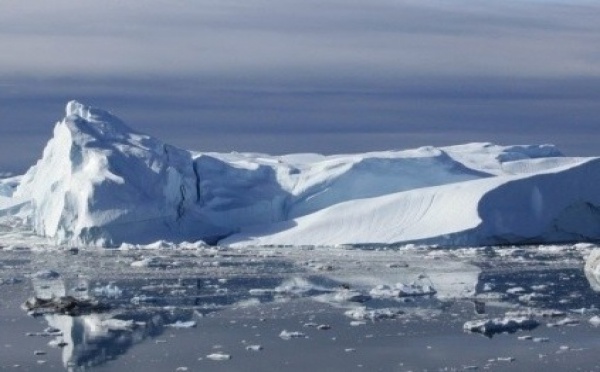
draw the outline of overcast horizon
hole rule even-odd
[[[39,158],[56,122],[62,118],[66,101],[73,99],[112,111],[132,127],[180,147],[201,151],[250,151],[277,154],[295,152],[343,153],[484,141],[505,144],[554,143],[568,155],[600,155],[596,145],[600,132],[600,21],[600,4],[588,1],[406,1],[376,0],[366,3],[353,0],[263,1],[108,1],[104,2],[56,0],[50,3],[0,1],[0,171],[22,172]]]

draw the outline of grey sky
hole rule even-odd
[[[340,0],[214,1],[129,1],[56,0],[44,2],[0,0],[0,170],[22,171],[37,158],[67,100],[75,98],[92,105],[110,109],[134,127],[182,147],[211,151],[258,151],[276,153],[303,151],[348,152],[479,141],[507,142],[554,142],[569,154],[596,154],[600,112],[600,6],[597,2],[524,0],[516,1]]]

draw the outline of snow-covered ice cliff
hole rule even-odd
[[[60,243],[113,246],[125,243],[145,244],[161,239],[173,241],[197,241],[234,245],[310,245],[423,243],[447,245],[466,245],[584,241],[600,240],[600,158],[566,158],[552,145],[507,146],[479,143],[439,148],[427,147],[411,150],[328,156],[308,154],[278,156],[250,153],[202,153],[183,150],[131,129],[112,114],[72,101],[67,104],[65,118],[56,124],[53,137],[47,144],[41,159],[23,176],[0,180],[0,219],[19,217],[24,225],[38,235],[49,237]]]

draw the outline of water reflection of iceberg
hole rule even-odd
[[[149,309],[118,309],[106,312],[72,316],[55,313],[44,314],[44,318],[50,327],[54,329],[56,337],[51,343],[62,347],[62,358],[63,364],[68,371],[83,371],[89,367],[99,365],[123,355],[132,347],[150,337],[155,337],[163,333],[165,325],[181,321],[191,320],[193,313],[192,309],[182,310]],[[31,279],[37,298],[49,299],[67,295],[82,299],[90,299],[86,283],[79,282],[72,286],[61,279],[51,280]]]
[[[134,345],[143,341],[148,338],[160,335],[164,329],[164,325],[174,321],[173,315],[166,312],[149,312],[139,311],[130,313],[110,314],[93,314],[73,317],[67,315],[51,314],[43,315],[49,326],[61,331],[62,335],[57,337],[63,342],[62,353],[62,360],[65,367],[70,371],[84,370],[88,367],[99,365],[116,358],[125,353]],[[178,316],[176,320],[181,320],[182,316]]]

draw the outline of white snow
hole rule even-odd
[[[395,244],[417,243],[448,245],[475,245],[590,241],[600,239],[600,194],[596,186],[600,181],[600,159],[565,157],[552,145],[500,146],[487,143],[476,143],[438,148],[426,147],[410,150],[341,155],[296,154],[281,156],[251,153],[205,153],[182,150],[131,129],[109,112],[71,101],[67,104],[65,117],[57,124],[40,160],[25,175],[0,179],[0,225],[13,227],[15,218],[33,233],[53,239],[56,243],[124,247],[169,247],[179,243],[197,247],[204,242],[238,246],[259,245],[296,245]]]

